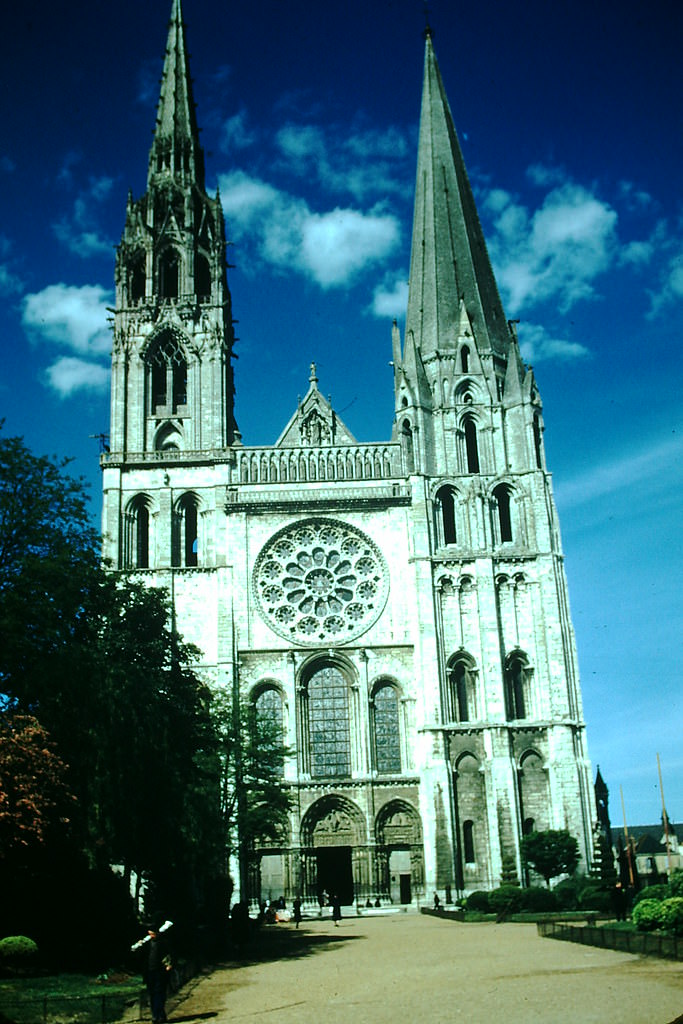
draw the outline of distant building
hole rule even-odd
[[[634,855],[634,863],[640,885],[653,884],[666,881],[669,869],[674,870],[683,868],[683,845],[678,838],[683,835],[683,824],[675,825],[667,821],[668,827],[668,853],[667,849],[667,839],[663,821],[658,824],[629,826],[628,830]],[[617,857],[621,867],[621,875],[627,881],[628,863],[625,851],[627,845],[623,835],[618,838],[617,849]]]
[[[592,852],[593,792],[558,520],[544,451],[542,403],[533,373],[520,358],[516,331],[503,310],[428,29],[426,39],[408,306],[404,339],[393,325],[395,418],[385,440],[360,444],[320,391],[316,367],[311,365],[307,392],[273,445],[245,445],[234,418],[233,315],[226,275],[226,240],[220,198],[207,195],[179,0],[174,0],[146,193],[129,201],[117,258],[112,370],[110,451],[102,454],[105,552],[115,568],[133,570],[172,593],[179,631],[202,651],[201,670],[212,683],[243,695],[279,729],[294,753],[282,770],[296,807],[278,840],[253,850],[249,898],[339,893],[343,903],[372,896],[402,902],[499,885],[504,857],[520,867],[520,839],[530,829],[566,828],[577,837],[586,870]]]

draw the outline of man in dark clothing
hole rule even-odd
[[[166,1020],[165,1004],[168,973],[171,968],[165,937],[160,933],[159,926],[154,922],[148,926],[147,960],[145,976],[145,981],[149,997],[152,1020],[155,1024],[163,1024]]]

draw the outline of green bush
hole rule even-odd
[[[520,909],[524,911],[539,912],[544,912],[557,910],[559,906],[558,900],[553,891],[547,889],[543,887],[529,887],[521,891]]]
[[[465,901],[465,908],[469,911],[478,911],[484,913],[488,913],[490,909],[489,893],[487,891],[477,890],[470,894]]]
[[[552,891],[560,908],[564,910],[573,910],[578,907],[579,893],[581,887],[579,881],[575,878],[563,879]]]
[[[653,930],[660,927],[663,922],[663,905],[662,901],[654,899],[642,899],[634,908],[632,914],[632,919],[638,930],[644,931]]]
[[[33,940],[25,936],[18,935],[16,936],[8,936],[0,941],[0,965],[7,966],[28,966],[37,957],[38,951],[38,946]]]
[[[672,897],[662,901],[661,906],[661,925],[665,930],[670,931],[677,935],[683,935],[683,897]]]
[[[497,914],[506,913],[513,913],[518,909],[520,904],[522,891],[519,887],[511,885],[503,885],[489,893],[489,906],[491,911]]]
[[[670,895],[673,897],[683,897],[683,869],[676,869],[671,874],[669,881],[669,885]]]
[[[589,882],[580,889],[578,899],[578,907],[583,910],[594,910],[600,912],[609,913],[611,909],[611,895],[610,891],[598,882]]]
[[[655,884],[644,888],[635,896],[634,905],[636,905],[644,899],[664,900],[673,894],[669,891],[669,886],[665,884]]]

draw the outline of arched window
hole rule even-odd
[[[512,520],[511,511],[511,496],[509,486],[502,484],[494,489],[493,493],[497,515],[498,538],[500,542],[509,542],[513,540]]]
[[[476,425],[474,419],[468,415],[463,424],[464,430],[467,468],[468,472],[473,473],[479,473],[480,467],[477,439]]]
[[[461,368],[463,373],[469,373],[469,350],[467,346],[463,345],[461,349]]]
[[[343,777],[351,775],[349,696],[349,687],[346,679],[338,667],[331,665],[326,665],[316,670],[308,681],[307,692],[308,720],[308,734],[311,775],[315,777]]]
[[[146,259],[144,250],[140,250],[134,254],[130,262],[129,269],[128,285],[129,291],[129,301],[134,302],[145,298],[146,290]]]
[[[474,821],[470,819],[463,821],[463,845],[464,859],[467,864],[475,864],[474,828]]]
[[[131,504],[129,514],[129,525],[130,529],[128,539],[126,563],[130,568],[150,568],[150,513],[148,499],[143,495],[139,495]]]
[[[529,666],[525,654],[514,654],[507,659],[504,675],[506,714],[508,720],[526,719],[527,688],[529,673]]]
[[[540,469],[543,469],[542,454],[542,432],[539,413],[536,413],[533,418],[533,432],[535,453],[536,467]]]
[[[401,430],[402,440],[406,472],[410,473],[414,472],[415,467],[413,433],[409,419],[404,419]]]
[[[462,654],[451,660],[449,667],[449,701],[448,716],[451,721],[466,722],[473,720],[476,716],[475,683],[474,661],[469,655]]]
[[[172,565],[177,566],[194,567],[198,565],[198,498],[193,494],[186,494],[178,502],[173,520],[174,530],[172,549]]]
[[[284,738],[283,717],[283,704],[280,692],[273,686],[268,686],[259,691],[253,702],[254,726],[252,735],[262,754],[268,751],[274,753],[276,772],[280,775],[284,775],[284,757],[283,742]]]
[[[211,294],[211,278],[210,265],[208,259],[202,255],[197,255],[195,263],[195,291],[198,298],[202,299],[209,298]]]
[[[159,296],[163,298],[177,298],[179,293],[179,256],[172,248],[168,248],[159,256],[158,265],[159,287]]]
[[[390,683],[379,685],[374,694],[373,705],[374,744],[375,766],[378,773],[383,774],[401,773],[400,733],[399,724],[399,701],[396,689]]]
[[[456,495],[454,489],[449,486],[442,486],[436,494],[435,507],[437,516],[436,527],[440,543],[445,545],[457,543],[455,508],[455,501]]]
[[[179,408],[187,404],[187,363],[181,342],[175,334],[165,330],[151,345],[146,356],[148,372],[150,403],[150,414],[155,415],[165,415],[178,412]]]

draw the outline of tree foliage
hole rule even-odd
[[[253,703],[245,699],[240,700],[225,691],[217,691],[214,696],[213,714],[220,740],[222,772],[221,789],[221,806],[226,836],[231,846],[230,853],[237,857],[242,894],[248,893],[248,860],[255,847],[268,841],[283,843],[288,811],[291,804],[290,794],[284,783],[284,764],[289,751],[282,742],[282,731],[272,719],[259,716]]]
[[[84,484],[68,474],[68,462],[33,455],[19,438],[0,437],[0,679],[0,702],[6,726],[3,736],[6,756],[14,758],[14,791],[40,812],[34,823],[34,839],[46,834],[50,815],[56,824],[63,815],[54,788],[62,781],[76,797],[70,833],[75,853],[83,853],[92,871],[119,864],[125,873],[151,879],[164,910],[180,900],[188,907],[201,901],[201,889],[210,878],[225,871],[225,847],[220,809],[220,751],[208,687],[194,670],[195,653],[173,631],[168,596],[131,577],[109,572],[100,565],[98,537],[91,527]],[[28,724],[30,715],[33,747],[11,743],[10,722]],[[18,841],[5,814],[5,844],[0,854],[0,869],[9,869],[1,854]],[[44,800],[39,805],[35,788],[44,787]],[[14,821],[26,833],[27,823]]]
[[[579,860],[579,849],[577,840],[566,830],[548,830],[539,832],[534,831],[523,837],[522,842],[522,853],[525,864],[542,876],[549,888],[551,879],[561,874],[571,874],[575,869]]]
[[[46,731],[33,716],[6,711],[0,715],[0,861],[15,862],[30,849],[45,844],[56,825],[65,828],[74,809],[74,799],[65,782],[67,767],[58,756]]]

